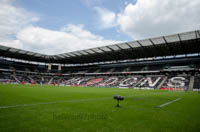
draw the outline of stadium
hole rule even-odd
[[[19,49],[4,46],[0,46],[0,96],[0,110],[1,130],[5,131],[100,131],[183,131],[200,131],[199,116],[200,109],[199,104],[200,98],[198,92],[200,88],[200,30],[195,31],[187,32],[170,35],[110,45],[56,55],[47,55]],[[113,98],[114,94],[124,96],[125,100],[120,102],[120,108],[115,107],[116,102]]]
[[[0,0],[0,132],[200,132],[200,19],[199,15],[200,9],[200,0],[120,0],[4,0]]]
[[[0,47],[1,53],[1,83],[28,84],[44,84],[60,86],[72,86],[95,87],[101,87],[130,88],[153,89],[171,90],[198,91],[200,88],[199,82],[200,77],[199,72],[200,61],[199,56],[200,50],[199,46],[200,36],[200,31],[194,31],[183,33],[147,39],[136,41],[128,42],[78,51],[55,55],[50,56],[23,50],[2,46]]]

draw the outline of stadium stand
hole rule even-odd
[[[176,75],[178,76],[168,76],[168,77],[165,81],[161,87],[161,89],[169,89],[173,90],[174,89],[183,90],[187,90],[189,89],[189,85],[190,77],[186,75],[187,76],[180,76]]]
[[[2,46],[0,46],[0,82],[3,83],[26,84],[40,84],[66,86],[84,86],[107,87],[132,88],[144,89],[181,90],[200,90],[200,30],[190,32],[142,40],[117,44],[113,45],[78,51],[55,55],[46,55],[23,50]],[[49,63],[52,65],[50,71],[48,68]],[[59,65],[63,68],[58,69]]]

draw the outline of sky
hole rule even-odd
[[[12,47],[45,54],[52,55],[70,52],[74,51],[120,43],[130,41],[155,37],[200,29],[200,0],[124,0],[0,0],[0,45]]]

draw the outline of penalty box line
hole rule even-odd
[[[181,98],[177,98],[177,99],[170,101],[161,105],[160,105],[156,107],[161,108],[168,105],[178,101],[182,99]]]

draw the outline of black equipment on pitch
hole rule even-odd
[[[117,100],[117,105],[115,106],[120,107],[119,102],[120,101],[124,100],[124,97],[122,96],[116,95],[115,94],[113,98]]]

